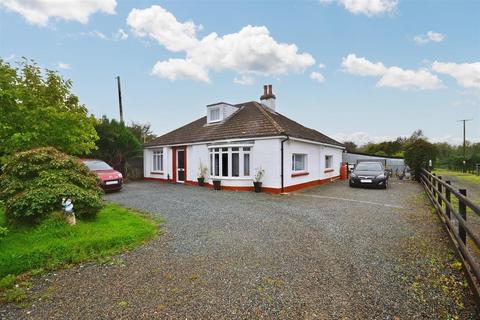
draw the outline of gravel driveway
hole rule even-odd
[[[327,319],[435,319],[457,316],[461,319],[476,319],[473,301],[458,268],[449,267],[455,261],[447,239],[436,217],[427,206],[419,184],[407,182],[393,182],[388,190],[351,189],[342,181],[288,195],[257,194],[244,192],[215,191],[198,187],[143,182],[127,184],[121,192],[105,196],[107,200],[150,212],[166,219],[165,233],[137,250],[116,257],[113,263],[103,264],[92,263],[34,278],[30,302],[21,308],[9,304],[0,313],[0,317],[10,318],[61,319],[171,319],[248,319],[252,318]]]

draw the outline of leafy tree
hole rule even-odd
[[[13,156],[6,162],[3,173],[0,177],[0,200],[4,201],[6,214],[9,219],[32,222],[36,222],[56,210],[60,210],[62,197],[72,198],[75,213],[82,217],[90,217],[95,215],[102,206],[101,190],[98,185],[98,177],[76,158],[67,155],[51,147],[44,147],[18,153]]]
[[[132,122],[128,127],[130,130],[141,143],[147,143],[154,139],[156,136],[151,129],[151,125],[148,123],[143,124],[141,123]]]
[[[43,70],[35,63],[25,59],[18,64],[20,68],[14,68],[9,64],[0,59],[0,163],[5,162],[7,158],[16,152],[44,146],[51,146],[72,155],[80,155],[89,153],[95,146],[95,142],[98,138],[94,127],[95,119],[89,115],[86,107],[79,103],[78,97],[71,93],[72,81],[63,79],[57,72],[47,69]]]
[[[128,160],[134,157],[141,155],[142,151],[142,145],[129,128],[124,125],[124,123],[119,122],[114,119],[110,120],[104,115],[102,119],[98,120],[95,127],[100,138],[97,143],[98,149],[91,153],[92,157],[104,160],[125,175],[125,165]]]
[[[380,150],[374,153],[376,156],[387,156],[387,154],[382,150]]]
[[[405,161],[412,171],[412,175],[415,180],[420,181],[421,169],[424,168],[428,168],[429,160],[435,161],[436,154],[436,150],[435,146],[422,137],[418,136],[411,139],[405,148]]]
[[[346,146],[345,147],[347,152],[355,152],[357,150],[357,146],[354,142],[350,141],[346,141],[342,143]]]

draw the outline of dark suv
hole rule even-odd
[[[350,173],[349,182],[350,187],[359,186],[372,186],[381,188],[386,189],[388,186],[388,180],[389,176],[384,167],[382,163],[378,162],[360,162],[355,166],[354,170]]]

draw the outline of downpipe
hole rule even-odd
[[[281,193],[284,193],[284,143],[290,139],[289,135],[285,133],[283,134],[286,136],[285,139],[281,140]]]

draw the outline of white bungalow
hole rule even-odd
[[[233,105],[225,102],[221,102],[205,106],[207,115],[186,125],[159,137],[144,146],[144,179],[187,184],[197,184],[200,166],[208,169],[205,181],[210,186],[213,180],[221,180],[221,189],[242,190],[253,190],[253,179],[260,168],[264,170],[262,181],[264,191],[275,193],[289,192],[331,181],[339,177],[344,145],[313,129],[307,128],[277,112],[275,108],[275,96],[270,85],[264,85],[264,93],[260,98],[260,102],[252,101]]]

